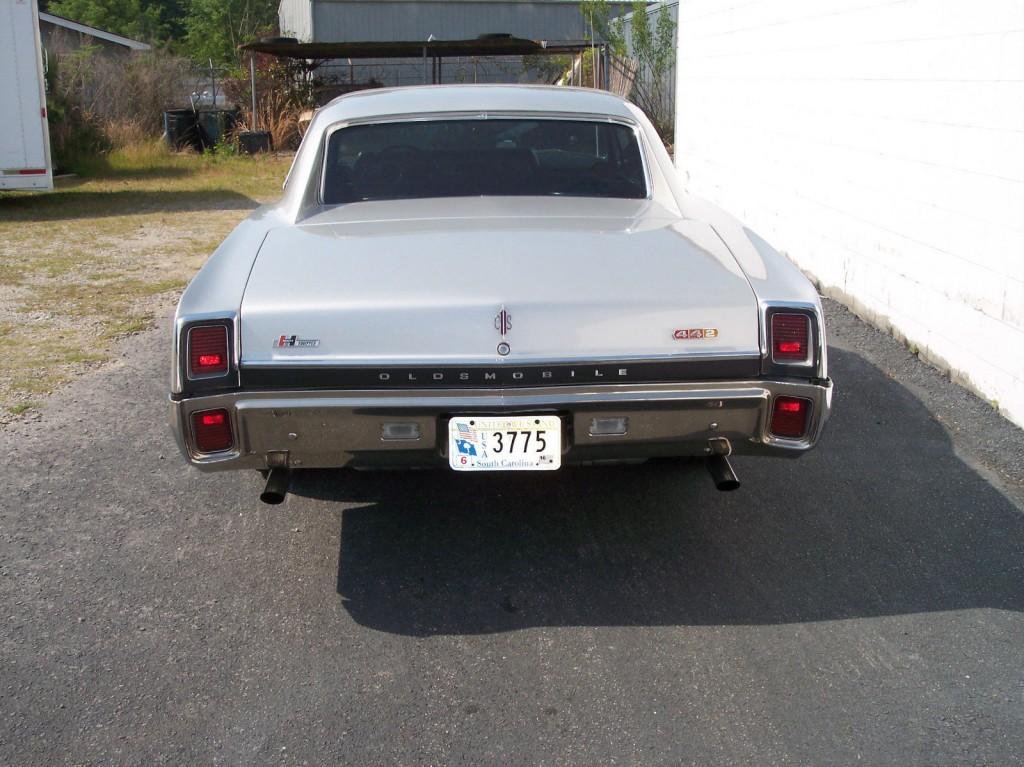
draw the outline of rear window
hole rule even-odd
[[[450,119],[369,124],[342,128],[331,134],[325,159],[323,202],[329,204],[376,200],[470,196],[570,196],[616,198],[644,198],[647,193],[640,151],[634,130],[621,124],[581,120],[521,119]]]

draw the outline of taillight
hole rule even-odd
[[[212,326],[201,326],[190,328],[188,335],[189,359],[189,376],[194,378],[227,374],[229,365],[228,354],[228,338],[226,325],[214,325]]]
[[[196,447],[200,452],[207,453],[224,451],[230,449],[233,445],[233,436],[228,411],[224,409],[200,411],[192,414],[193,433]]]
[[[804,363],[810,360],[811,340],[810,321],[809,316],[802,314],[776,313],[771,316],[771,346],[772,358],[773,362],[792,363]]]
[[[774,399],[770,430],[776,436],[790,438],[799,438],[804,436],[807,430],[808,417],[811,409],[811,401],[803,398],[780,396]]]

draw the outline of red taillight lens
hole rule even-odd
[[[228,343],[227,328],[223,325],[194,327],[190,330],[188,335],[190,368],[189,372],[192,377],[198,377],[225,374],[228,370]]]
[[[807,362],[810,357],[810,321],[808,315],[777,313],[772,315],[771,326],[772,357],[774,362]]]
[[[233,436],[228,411],[223,409],[196,412],[192,416],[193,431],[196,447],[201,452],[208,453],[229,450],[233,445]]]
[[[771,431],[775,436],[790,438],[799,438],[805,435],[812,402],[803,398],[781,396],[775,398],[771,421]]]

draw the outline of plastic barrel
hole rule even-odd
[[[243,131],[238,134],[239,143],[243,152],[249,154],[253,154],[270,151],[272,147],[271,134],[265,131]]]
[[[199,139],[196,113],[189,109],[166,110],[163,114],[164,122],[164,131],[168,145],[176,150],[188,147],[199,148]]]

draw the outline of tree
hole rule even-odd
[[[228,64],[238,64],[240,60],[237,46],[251,41],[275,29],[277,14],[277,0],[190,0],[185,26],[189,55],[201,62],[211,58],[215,63]]]
[[[168,27],[162,16],[161,4],[148,2],[144,0],[59,0],[49,3],[49,12],[107,31],[127,37],[154,42],[161,42],[167,38]]]
[[[628,68],[636,74],[630,96],[647,114],[664,139],[672,136],[674,121],[674,96],[668,74],[675,59],[675,38],[676,24],[666,3],[661,3],[657,11],[652,29],[651,21],[652,13],[647,3],[637,0],[633,3],[628,32],[625,20],[614,17],[611,4],[605,0],[582,0],[580,8],[585,21],[593,28],[595,39],[604,39],[614,61],[623,62],[632,59],[635,66]]]

